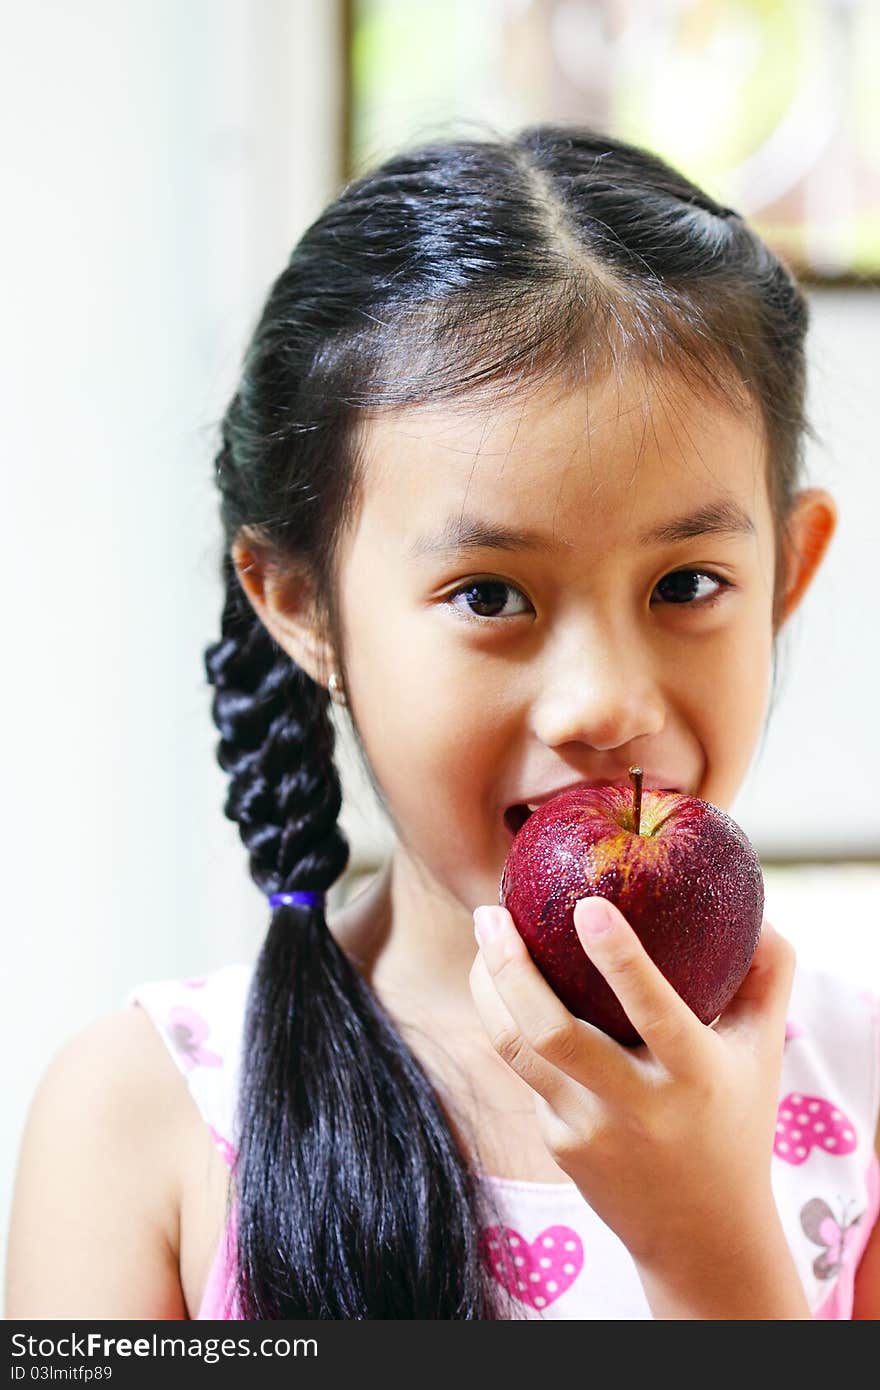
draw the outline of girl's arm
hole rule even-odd
[[[880,1320],[880,1220],[877,1221],[863,1252],[855,1275],[853,1318],[859,1320]],[[880,1157],[880,1120],[878,1123],[875,1147],[879,1159]]]
[[[50,1061],[31,1102],[20,1150],[11,1212],[6,1275],[6,1319],[183,1319],[187,1317],[178,1269],[178,1190],[173,1168],[174,1136],[182,1111],[178,1088],[170,1085],[167,1053],[150,1020],[139,1008],[124,1008],[95,1021],[67,1042]]]

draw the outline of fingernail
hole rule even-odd
[[[503,923],[498,910],[487,906],[480,906],[473,912],[475,936],[480,947],[485,947],[498,940],[503,929]]]
[[[596,938],[609,932],[614,926],[614,914],[607,902],[602,896],[595,896],[578,900],[575,906],[575,911],[580,910],[578,914],[578,923],[584,935],[589,938]]]

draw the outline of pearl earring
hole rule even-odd
[[[339,677],[335,671],[329,676],[328,689],[332,701],[337,704],[343,706],[347,705],[347,698],[343,688]]]

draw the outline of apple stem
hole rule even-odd
[[[640,833],[641,808],[643,771],[641,767],[633,766],[628,769],[633,788],[634,799],[633,822],[635,835]]]

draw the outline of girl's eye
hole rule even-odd
[[[671,573],[658,582],[655,593],[666,589],[667,601],[678,605],[683,604],[696,607],[710,607],[720,595],[723,589],[731,587],[730,581],[712,572],[685,569]],[[720,586],[713,592],[704,592],[698,596],[701,580]]]
[[[507,582],[494,579],[489,579],[471,582],[461,587],[448,597],[448,601],[453,608],[459,609],[466,620],[478,622],[500,616],[517,616],[517,614],[504,614],[505,604],[505,592],[522,595],[520,591]],[[469,606],[467,611],[463,610],[462,605],[454,602],[460,595],[464,595],[464,602],[469,605],[473,602],[478,608],[492,610],[488,613],[475,613],[473,608]]]
[[[462,613],[466,620],[484,622],[494,618],[520,616],[518,612],[506,612],[505,594],[517,594],[523,597],[520,590],[508,582],[495,579],[473,581],[462,586],[449,596],[447,602]],[[731,587],[730,581],[712,572],[685,569],[671,573],[658,582],[655,592],[663,592],[662,602],[695,608],[710,607],[720,596],[722,589]],[[718,586],[714,592],[699,593],[702,580]],[[463,604],[454,601],[463,596]],[[475,608],[485,610],[478,613]]]

